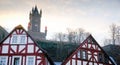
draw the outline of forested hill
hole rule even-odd
[[[59,62],[60,60],[60,62],[64,60],[70,53],[78,47],[78,45],[73,43],[62,42],[50,41],[37,41],[37,42],[41,48],[42,47],[45,51],[46,49],[46,51],[53,61],[55,61]]]

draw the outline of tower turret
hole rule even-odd
[[[45,36],[47,36],[47,26],[45,26]]]

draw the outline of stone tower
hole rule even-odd
[[[34,39],[41,40],[46,40],[47,31],[47,27],[45,27],[45,31],[43,32],[41,32],[41,20],[42,14],[42,10],[38,11],[37,6],[35,6],[34,8],[33,6],[31,13],[30,11],[29,18],[30,22],[28,24],[28,32]]]
[[[42,11],[41,9],[39,13],[36,5],[35,8],[32,8],[32,11],[31,11],[29,16],[30,22],[29,21],[30,27],[29,26],[28,31],[39,32],[41,32],[40,28],[41,30],[41,19]]]

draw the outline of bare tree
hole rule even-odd
[[[67,35],[68,41],[68,42],[73,43],[75,43],[76,39],[75,41],[76,36],[76,32],[69,28],[67,29],[68,33],[68,37]]]
[[[115,41],[116,31],[116,24],[112,24],[111,26],[110,24],[110,29],[112,40],[113,45],[115,45]]]
[[[120,44],[120,26],[117,26],[116,29],[116,33],[115,40],[116,38],[115,42],[116,40],[116,44]]]
[[[59,33],[54,34],[53,39],[55,41],[60,41],[61,42],[66,40],[66,34],[61,32]]]
[[[81,43],[85,38],[86,40],[86,36],[87,38],[90,33],[84,31],[84,29],[80,28],[79,28],[75,30],[68,28],[67,31],[67,33],[62,33],[62,32],[54,34],[53,39],[53,40],[57,41],[61,41],[59,42],[63,41],[63,42],[67,41],[71,43]]]
[[[104,46],[111,44],[111,39],[105,39],[104,42]]]
[[[74,43],[81,43],[89,34],[89,33],[84,31],[84,30],[85,29],[79,28],[75,30],[67,29],[68,33],[68,41]]]
[[[111,24],[109,28],[110,28],[110,34],[111,38],[109,39],[105,39],[104,41],[104,45],[111,44],[115,45],[118,44],[120,45],[120,26],[119,26],[115,24]]]

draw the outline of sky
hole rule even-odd
[[[27,28],[29,20],[29,14],[32,9],[36,4],[39,10],[42,9],[42,25],[41,23],[42,28],[41,28],[44,33],[44,27],[47,26],[48,30],[48,34],[47,38],[50,39],[51,39],[53,34],[59,32],[61,32],[66,33],[66,29],[69,28],[73,29],[82,28],[87,32],[90,32],[100,45],[103,45],[103,42],[105,38],[109,38],[110,37],[109,26],[113,23],[120,25],[120,0],[0,0],[0,25],[6,29],[6,30],[10,32],[14,27],[20,24],[27,30]]]

